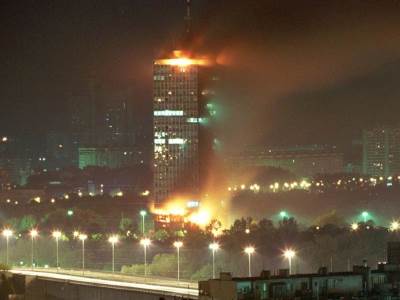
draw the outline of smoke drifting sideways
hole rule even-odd
[[[366,77],[373,75],[379,77],[387,64],[400,63],[400,5],[394,1],[294,1],[288,0],[270,1],[212,0],[206,8],[199,29],[199,33],[193,44],[193,50],[214,55],[218,64],[226,67],[217,101],[221,111],[217,124],[216,133],[222,145],[220,156],[210,168],[209,188],[207,194],[213,203],[229,206],[229,196],[226,191],[229,174],[222,164],[223,156],[232,151],[239,151],[247,145],[258,144],[264,145],[279,144],[307,144],[339,140],[349,137],[346,129],[357,123],[368,123],[370,117],[375,114],[376,93],[369,95],[370,86],[359,84]],[[269,210],[268,204],[257,204],[253,211]],[[241,206],[235,205],[236,213],[228,210],[228,214],[241,215]],[[386,95],[388,104],[398,100]],[[256,175],[249,173],[247,182],[251,182]],[[246,202],[246,213],[251,212],[250,204]],[[363,106],[359,99],[371,105]],[[348,117],[354,111],[359,113]]]

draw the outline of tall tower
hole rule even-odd
[[[156,204],[160,204],[175,193],[181,193],[195,195],[199,193],[199,124],[201,120],[199,102],[199,64],[193,60],[181,58],[163,59],[154,61],[154,88],[153,97],[154,153],[154,185],[153,189]]]
[[[153,122],[154,142],[153,161],[154,165],[153,180],[153,194],[156,205],[160,205],[175,195],[184,195],[196,199],[200,199],[200,194],[212,147],[212,139],[203,125],[207,122],[208,115],[207,100],[209,98],[208,83],[211,77],[208,59],[199,59],[192,53],[186,51],[190,49],[192,31],[191,26],[191,0],[185,0],[186,5],[185,26],[185,33],[179,46],[182,50],[176,50],[162,58],[154,60],[153,73]]]

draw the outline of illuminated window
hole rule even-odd
[[[183,139],[181,138],[175,138],[173,139],[169,139],[168,142],[170,144],[183,144],[187,142]]]
[[[154,111],[154,116],[183,116],[184,114],[184,112],[180,110],[163,110],[161,111]]]
[[[163,139],[158,138],[154,139],[154,144],[165,144],[166,140],[164,139]]]

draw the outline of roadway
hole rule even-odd
[[[36,277],[50,280],[63,281],[74,283],[113,288],[139,291],[158,294],[166,294],[183,297],[189,297],[192,299],[197,299],[199,294],[197,283],[173,280],[161,278],[147,277],[148,278],[125,275],[118,273],[110,273],[91,271],[87,271],[67,270],[61,269],[57,271],[56,269],[20,269],[19,268],[10,270],[11,273],[29,276],[36,276]]]

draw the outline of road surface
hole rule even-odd
[[[12,273],[50,279],[67,281],[90,285],[114,288],[122,288],[130,290],[144,291],[163,294],[167,293],[179,296],[191,296],[190,298],[196,299],[198,296],[198,291],[197,284],[186,282],[179,282],[167,279],[148,278],[128,276],[126,275],[88,271],[83,272],[74,270],[65,270],[61,269],[57,272],[56,270],[44,270],[12,269],[10,272]]]

